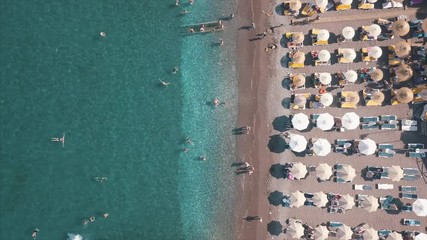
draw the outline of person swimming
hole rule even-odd
[[[215,106],[219,106],[220,102],[219,99],[215,98],[213,101],[213,105]]]
[[[92,216],[89,218],[90,222],[94,222],[95,221],[95,217],[93,216]]]
[[[183,10],[185,11],[181,11],[180,14],[182,15],[190,13],[188,10]]]
[[[106,37],[106,33],[104,32],[100,32],[100,36],[102,37]]]
[[[179,69],[178,66],[175,66],[172,70],[172,74],[174,74],[178,73]]]
[[[168,87],[166,86],[170,85],[170,82],[163,81],[159,79],[159,80],[163,86]]]
[[[208,159],[204,156],[200,156],[199,159],[199,160],[203,160],[204,161]]]
[[[40,230],[37,228],[35,228],[32,233],[33,240],[34,239],[36,239],[37,235]]]
[[[86,225],[90,222],[88,219],[84,219],[83,224]]]

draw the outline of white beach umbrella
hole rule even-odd
[[[315,155],[320,156],[325,156],[331,152],[331,145],[328,140],[320,138],[321,139],[317,139],[313,144],[313,151]]]
[[[337,236],[338,240],[351,240],[352,238],[353,233],[352,229],[349,226],[345,225],[341,225],[337,230]]]
[[[300,131],[306,129],[308,127],[310,120],[309,122],[309,117],[303,113],[298,113],[294,115],[292,119],[292,124],[294,128]]]
[[[354,60],[356,57],[356,51],[355,53],[354,49],[346,48],[348,49],[345,49],[343,53],[343,57],[348,61],[350,62],[354,61]]]
[[[353,28],[349,26],[348,26],[344,28],[343,27],[342,34],[345,39],[351,39],[355,36],[355,32],[354,28]],[[352,0],[345,0],[348,1],[352,2]],[[349,4],[344,4],[346,5],[350,5],[351,3]]]
[[[325,8],[327,5],[328,4],[328,0],[316,0],[315,2],[317,6],[321,8]]]
[[[378,198],[375,197],[371,195],[367,197],[363,200],[363,208],[369,212],[373,212],[378,210],[379,205]]]
[[[329,39],[330,35],[329,31],[325,29],[321,29],[318,33],[318,40],[323,41],[325,41]],[[327,0],[324,1],[326,1],[327,3]],[[325,0],[322,0],[323,1]]]
[[[300,179],[304,179],[307,174],[308,173],[306,165],[303,164],[299,162],[300,163],[294,163],[290,169],[290,171],[295,178]]]
[[[413,203],[412,208],[413,212],[418,216],[423,216],[423,217],[427,216],[427,199],[418,199]]]
[[[337,176],[339,176],[341,178],[345,181],[352,181],[356,175],[355,169],[351,166],[350,165],[346,165],[342,167],[342,169],[337,172]]]
[[[304,234],[304,228],[300,222],[292,221],[291,221],[288,226],[286,230],[286,234],[288,237],[297,239],[301,238]]]
[[[328,201],[327,195],[323,192],[315,192],[313,198],[312,198],[314,205],[320,208],[325,207],[327,204],[329,200]]]
[[[289,4],[289,7],[292,9],[290,10],[297,11],[302,7],[302,5],[301,1],[297,0],[293,1],[292,0]]]
[[[331,74],[326,72],[321,72],[323,73],[319,73],[319,80],[321,84],[327,85],[331,83],[332,79],[332,78]]]
[[[326,163],[322,163],[317,166],[319,167],[316,167],[316,174],[317,178],[318,178],[322,181],[329,180],[333,173],[332,171],[332,167]]]
[[[388,169],[388,175],[390,179],[390,180],[395,181],[399,181],[403,178],[404,174],[404,173],[403,169],[399,166],[396,166],[394,165]]]
[[[325,107],[330,106],[333,102],[333,97],[331,93],[325,93],[321,95],[320,100],[319,102],[323,104]]]
[[[371,155],[375,153],[376,149],[376,145],[375,141],[372,140],[368,138],[365,138],[359,142],[358,147],[360,153],[366,155]]]
[[[320,61],[329,61],[331,57],[331,55],[329,51],[325,50],[321,50],[320,52],[319,50],[318,57]]]
[[[297,191],[290,194],[290,198],[289,199],[291,203],[290,204],[291,207],[298,208],[304,205],[306,199],[304,195],[301,191]]]
[[[365,230],[362,235],[363,235],[363,239],[366,240],[379,240],[379,238],[377,230],[376,230],[372,228],[367,228],[369,229],[365,229]]]
[[[353,1],[354,0],[341,0],[341,2],[340,0],[341,4],[346,5],[351,5]]]
[[[326,226],[318,225],[314,230],[313,234],[316,240],[324,240],[328,239],[329,235],[329,231]]]
[[[356,113],[352,112],[348,112],[344,114],[341,120],[342,126],[347,129],[350,130],[352,130],[358,128],[360,124],[360,118]]]
[[[420,233],[413,239],[416,240],[427,240],[427,234],[425,233]]]
[[[348,82],[353,83],[357,81],[358,77],[358,75],[356,71],[353,70],[349,70],[344,73],[345,78]]]
[[[339,206],[345,209],[345,210],[349,210],[352,209],[355,204],[354,199],[353,197],[348,194],[344,195],[343,194],[339,200],[338,199]]]
[[[377,2],[377,0],[368,0],[369,3],[373,3],[372,4]]]
[[[377,59],[381,57],[382,53],[382,49],[379,47],[378,46],[374,46],[374,47],[369,48],[368,55],[372,57]]]
[[[403,240],[403,238],[401,234],[395,231],[392,231],[394,232],[388,234],[386,240]]]
[[[335,123],[334,118],[331,114],[327,113],[321,113],[323,114],[319,114],[319,116],[316,121],[316,124],[317,128],[322,129],[320,130],[326,131],[332,129]]]
[[[297,152],[302,152],[306,150],[307,145],[307,141],[304,136],[295,134],[291,134],[290,136],[290,140],[289,145],[292,151]]]
[[[369,35],[372,35],[370,36],[376,37],[380,35],[382,30],[381,31],[381,27],[377,24],[373,24],[369,26],[368,29]]]

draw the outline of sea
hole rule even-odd
[[[236,20],[225,21],[225,31],[203,34],[185,34],[186,25],[219,20],[236,11],[236,2],[227,0],[196,0],[192,5],[183,0],[177,7],[174,0],[129,0],[125,1],[101,0],[90,1],[0,0],[0,219],[0,239],[17,240],[30,239],[33,231],[38,228],[37,239],[54,240],[68,239],[68,233],[79,234],[85,240],[196,240],[233,239],[237,179],[230,164],[237,160],[235,137],[230,132],[236,126],[238,101],[236,58]],[[216,97],[223,103],[216,108],[211,103]],[[64,145],[51,139],[65,137]],[[95,217],[95,221],[83,224],[89,217]],[[218,46],[219,37],[224,40],[224,46]],[[160,81],[169,82],[169,86],[163,86]],[[200,161],[199,156],[205,156],[207,161]],[[175,66],[179,69],[175,75],[172,70]],[[108,212],[108,219],[102,216]]]

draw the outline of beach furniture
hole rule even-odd
[[[361,184],[355,184],[353,185],[354,189],[354,190],[367,191],[374,189],[371,187],[373,186]]]
[[[308,99],[312,96],[308,93],[304,93],[306,94],[297,94],[293,95],[291,106],[291,109],[298,110],[304,110],[306,107],[307,99]]]
[[[339,228],[343,226],[344,226],[344,224],[340,222],[334,221],[329,221],[327,224],[328,228],[334,229]]]
[[[299,74],[290,74],[289,77],[291,79],[290,90],[303,89],[305,89],[306,83],[306,81],[305,74],[303,73]]]
[[[295,16],[295,17],[299,15],[300,11],[299,11],[302,6],[302,5],[301,1],[297,0],[292,0],[294,1],[286,1],[282,4],[284,4],[284,10],[283,14],[286,16]]]
[[[363,130],[369,130],[380,129],[380,125],[378,123],[374,122],[371,122],[367,123],[362,123],[362,125],[361,125]]]
[[[341,0],[337,3],[336,4],[336,10],[339,11],[346,11],[350,9],[351,9],[351,5],[353,1],[354,0]]]
[[[302,15],[309,16],[309,17],[314,15],[316,12],[317,14],[316,7],[314,4],[315,3],[306,3],[301,13]]]
[[[305,57],[305,53],[303,52],[297,51],[293,51],[289,53],[289,57],[291,60],[290,64],[289,62],[289,67],[294,69],[303,68],[304,66]]]
[[[356,57],[356,52],[351,48],[339,48],[338,51],[338,55],[339,63],[349,63],[353,62]]]
[[[343,165],[339,164],[335,164],[334,166],[334,170],[341,170],[343,167]]]
[[[409,204],[405,205],[404,204],[401,208],[401,211],[406,212],[412,212],[413,210],[412,211],[412,206]]]
[[[408,181],[416,181],[422,177],[419,175],[409,175],[405,174],[403,178],[403,180]]]
[[[381,121],[395,121],[397,120],[397,116],[395,115],[381,115],[380,118]]]
[[[416,192],[417,190],[418,189],[414,186],[400,186],[400,191],[410,193]]]
[[[365,0],[360,0],[360,2],[358,6],[358,9],[365,10],[375,9],[374,8],[374,4],[370,3],[370,1],[368,0],[369,1]]]
[[[401,121],[401,125],[402,131],[417,131],[418,129],[417,125],[418,125],[416,120],[409,120],[405,119]]]
[[[341,94],[341,108],[344,108],[353,109],[357,108],[357,105],[360,99],[360,98],[357,92],[355,91],[342,91]]]
[[[402,87],[402,88],[396,90],[392,90],[391,92],[392,96],[392,100],[391,101],[392,105],[394,105],[401,104],[401,103],[405,104],[409,103],[413,101],[414,95],[412,90],[406,87]],[[403,82],[395,78],[393,81],[396,83],[401,82]],[[402,73],[403,74],[410,74],[412,77],[412,70],[409,71],[411,71],[410,73],[406,72]],[[403,70],[401,71],[405,71],[407,70]]]
[[[420,85],[420,87],[413,88],[412,90],[414,94],[414,98],[412,102],[414,104],[422,103],[426,103],[427,101],[427,86],[425,85]],[[425,74],[423,75],[427,76],[427,74]]]
[[[378,89],[365,88],[362,92],[366,107],[367,106],[381,106],[385,98],[384,94]]]
[[[304,35],[302,32],[287,32],[286,34],[285,32],[285,37],[287,40],[287,47],[291,49],[296,49],[300,47],[303,47]]]
[[[386,130],[395,130],[399,129],[398,122],[399,121],[391,120],[393,121],[389,121],[387,124],[387,122],[382,124],[381,127],[381,129]]]
[[[424,151],[427,151],[426,149],[422,149],[419,151],[423,151],[421,152],[416,152],[418,151],[412,152],[408,152],[408,157],[413,158],[424,158],[426,156],[426,152]]]
[[[362,60],[364,62],[368,62],[375,61],[378,59],[376,58],[375,58],[369,55],[369,51],[368,48],[362,48],[361,50]]]
[[[336,178],[334,179],[336,183],[345,183],[347,182],[343,179],[338,177],[334,177]]]
[[[388,229],[381,229],[383,230],[378,230],[378,236],[383,238],[383,239],[387,237],[392,231]]]
[[[332,76],[330,73],[323,72],[321,73],[314,73],[313,76],[313,81],[315,88],[325,87],[329,87],[331,86]]]
[[[377,189],[384,190],[389,190],[394,189],[394,185],[392,184],[377,184]]]
[[[379,117],[375,116],[370,116],[366,117],[362,117],[361,120],[362,124],[363,123],[378,122],[379,121]]]
[[[403,225],[410,226],[420,226],[421,222],[419,220],[413,219],[402,219],[402,221]]]
[[[396,66],[402,64],[404,64],[404,60],[396,55],[396,46],[394,45],[389,45],[388,48],[389,53],[388,56],[388,62],[390,66]]]
[[[408,143],[408,149],[422,149],[426,146],[424,144],[420,143]]]
[[[396,8],[402,8],[403,6],[404,5],[400,2],[395,1],[391,0],[386,0],[386,2],[382,3],[382,5],[383,9]]]
[[[417,199],[418,197],[418,195],[414,193],[408,193],[402,192],[401,194],[400,192],[400,196],[401,198],[410,199]]]
[[[311,35],[312,39],[312,45],[327,45],[328,43],[329,35],[329,31],[328,31],[325,29],[312,29]]]
[[[394,146],[391,144],[378,144],[378,157],[389,158],[394,157],[395,155]]]

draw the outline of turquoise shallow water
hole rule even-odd
[[[212,20],[230,13],[235,4],[225,0],[217,1],[199,0],[192,6],[175,7],[173,2],[148,0],[119,2],[115,1],[18,1],[2,0],[0,11],[0,79],[1,83],[0,100],[0,196],[0,239],[27,239],[35,227],[40,228],[39,239],[66,239],[67,232],[80,233],[86,239],[231,239],[232,233],[235,176],[229,166],[235,159],[235,141],[230,132],[236,120],[237,98],[233,29],[210,35],[182,37],[179,25]],[[65,148],[49,141],[51,137],[61,136],[64,131],[66,135]],[[207,103],[217,96],[227,105],[214,109]],[[97,217],[96,222],[83,226],[82,220],[92,215]],[[106,176],[110,179],[102,184],[94,181],[93,176]],[[226,40],[226,46],[220,48],[214,44],[220,36]],[[172,83],[167,89],[159,85],[159,78]],[[169,72],[177,64],[180,68],[179,74],[173,75]],[[195,142],[190,147],[184,144],[187,135]],[[197,161],[198,155],[207,155],[208,162]],[[186,16],[178,16],[183,7],[191,12]],[[107,220],[101,217],[103,212],[109,212],[110,216]],[[99,36],[100,30],[108,33],[104,39]],[[191,148],[189,153],[181,152],[184,147]]]

